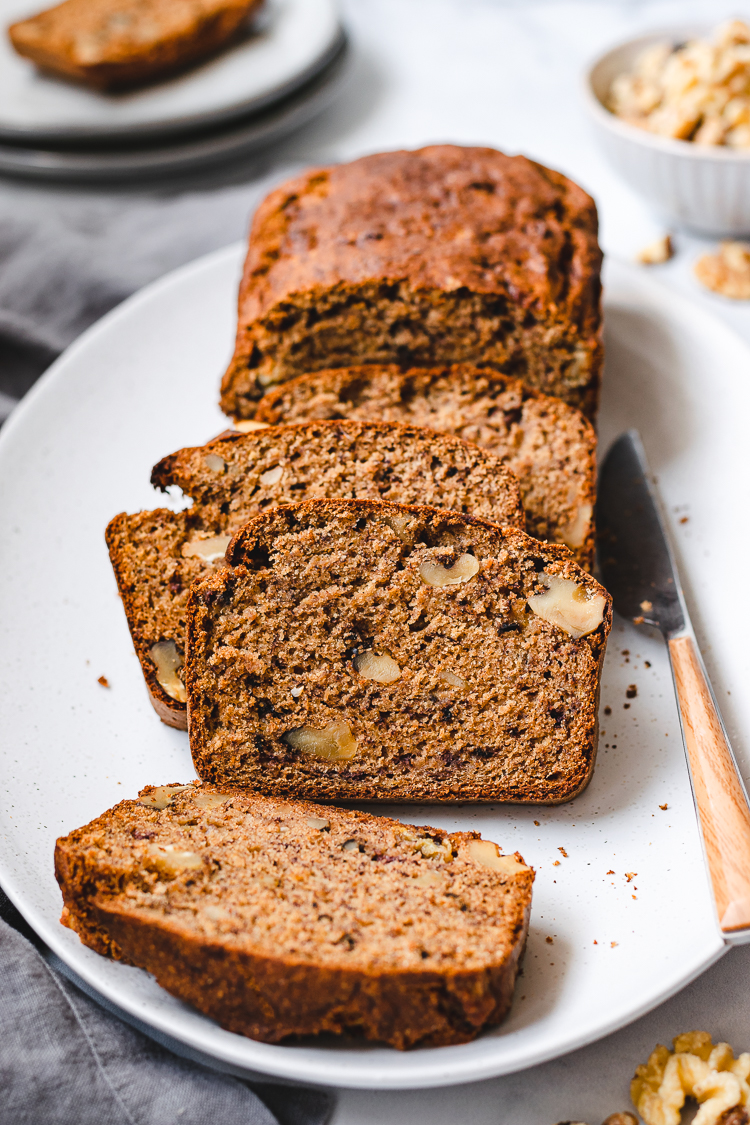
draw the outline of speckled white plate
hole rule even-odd
[[[336,0],[266,0],[262,10],[250,25],[245,36],[218,55],[180,75],[134,91],[114,94],[101,93],[43,73],[13,50],[5,30],[8,25],[52,5],[53,0],[0,0],[0,139],[36,144],[59,141],[99,141],[110,144],[117,139],[137,138],[195,130],[257,112],[302,86],[327,65],[341,47],[342,33]]]
[[[88,950],[58,922],[61,902],[52,867],[54,839],[144,786],[193,777],[186,735],[159,724],[148,702],[107,558],[102,529],[114,513],[165,502],[148,485],[150,466],[167,451],[206,440],[226,425],[216,405],[219,377],[232,350],[236,288],[243,250],[234,246],[179,270],[130,299],[81,337],[35,387],[0,433],[0,785],[0,881],[19,908],[54,951],[91,986],[132,1015],[187,1045],[238,1067],[315,1083],[384,1088],[448,1085],[511,1072],[556,1056],[620,1027],[680,988],[722,954],[702,859],[667,664],[661,640],[616,622],[604,673],[601,754],[590,788],[570,805],[556,808],[451,807],[395,810],[411,822],[479,829],[508,849],[518,849],[537,870],[529,946],[512,1013],[503,1025],[469,1045],[404,1053],[362,1046],[270,1046],[232,1035],[162,991],[145,972],[108,961]],[[747,691],[747,489],[750,478],[750,351],[728,329],[633,268],[612,261],[607,270],[608,365],[601,419],[602,446],[627,426],[639,426],[667,505],[696,625],[740,761],[747,766],[750,695]]]

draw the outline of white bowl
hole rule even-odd
[[[606,108],[605,101],[613,80],[620,74],[631,69],[636,57],[650,45],[664,41],[677,43],[710,33],[710,27],[683,26],[652,33],[624,43],[599,57],[585,72],[584,98],[600,144],[614,166],[633,189],[650,202],[665,219],[702,234],[719,235],[744,235],[750,233],[750,155],[720,146],[699,146],[690,142],[657,136],[623,121]]]

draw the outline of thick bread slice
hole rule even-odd
[[[591,775],[596,750],[599,677],[611,615],[611,599],[598,583],[575,564],[566,547],[536,542],[524,533],[434,509],[363,501],[321,500],[277,509],[254,519],[235,536],[226,553],[230,566],[195,583],[188,600],[186,665],[190,742],[197,773],[211,783],[242,785],[270,794],[339,800],[562,802],[580,793]]]
[[[125,800],[86,826],[56,841],[55,866],[64,901],[62,920],[93,950],[147,969],[164,988],[234,1032],[269,1042],[324,1032],[356,1034],[403,1049],[465,1042],[502,1018],[508,1009],[528,928],[533,872],[518,855],[500,855],[497,846],[473,833],[450,833],[357,812],[197,785],[146,787],[137,801]]]
[[[271,389],[258,404],[256,420],[267,424],[329,418],[378,419],[418,425],[453,434],[484,447],[503,460],[518,478],[527,519],[527,531],[536,538],[565,543],[586,570],[593,567],[595,540],[593,517],[596,482],[596,436],[592,425],[575,409],[557,398],[528,390],[521,381],[487,369],[458,364],[452,366],[406,370],[394,365],[367,365],[323,371],[299,377]]]
[[[590,196],[565,176],[520,156],[511,157],[489,148],[436,145],[417,150],[379,153],[331,167],[309,169],[273,191],[255,212],[240,292],[235,353],[222,383],[221,407],[232,417],[253,418],[256,402],[271,385],[312,371],[361,363],[396,363],[406,367],[462,362],[485,365],[522,379],[527,385],[562,398],[593,418],[597,408],[602,357],[600,296],[601,288],[596,206]]]
[[[164,722],[184,729],[186,722],[184,687],[179,673],[184,651],[185,605],[191,582],[220,564],[232,533],[254,515],[277,504],[314,497],[381,497],[410,503],[421,502],[472,513],[511,526],[525,526],[517,480],[495,456],[453,437],[399,424],[335,421],[266,428],[253,433],[222,436],[204,446],[184,449],[163,459],[153,470],[152,483],[163,491],[175,485],[194,500],[193,508],[176,514],[165,509],[116,516],[107,527],[106,538],[132,636],[155,708]]]
[[[8,33],[15,50],[44,69],[98,89],[118,89],[156,80],[209,56],[230,41],[255,10],[260,7],[261,0],[65,0],[60,4],[10,26]]]

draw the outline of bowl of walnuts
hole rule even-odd
[[[623,43],[598,58],[585,74],[584,96],[599,142],[609,159],[634,190],[647,199],[666,220],[703,234],[736,236],[750,233],[750,25],[736,18],[711,29],[692,26],[656,32]]]

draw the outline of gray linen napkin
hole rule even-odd
[[[4,897],[3,914],[18,925],[18,931],[0,918],[0,1119],[8,1125],[246,1125],[324,1125],[332,1110],[332,1099],[326,1093],[292,1087],[260,1086],[256,1092],[242,1081],[178,1057],[103,1010],[63,976],[54,971],[22,931],[41,945]]]
[[[0,180],[0,422],[50,363],[86,327],[143,285],[176,267],[245,236],[251,214],[271,187],[294,173],[296,167],[286,166],[269,171],[269,158],[233,172],[234,183],[224,174],[193,181],[188,187],[162,186],[147,190],[113,191],[68,188]]]

